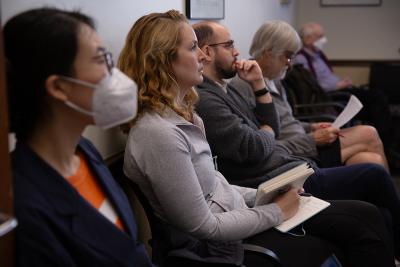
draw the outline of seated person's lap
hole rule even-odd
[[[327,168],[331,167],[340,166],[342,165],[341,150],[340,141],[338,137],[333,143],[326,145],[321,146],[317,146],[317,148],[319,159],[318,165],[323,168]]]
[[[351,260],[355,254],[370,253],[373,246],[374,252],[378,255],[387,249],[387,248],[374,245],[372,240],[389,239],[388,233],[379,229],[384,229],[383,220],[376,207],[368,203],[359,201],[330,201],[332,205],[319,213],[318,216],[313,217],[303,224],[305,232],[305,236],[296,236],[286,233],[282,233],[274,229],[271,229],[249,238],[244,242],[263,246],[275,252],[280,259],[283,266],[294,266],[298,267],[305,266],[309,267],[316,266],[320,266],[330,255],[334,254],[344,265],[353,266]],[[264,266],[265,258],[252,254],[246,254],[245,263],[248,266]],[[357,266],[390,266],[390,263],[381,263],[363,262],[365,263],[357,262]],[[358,249],[351,251],[352,255],[344,255],[340,249],[346,246],[351,246],[358,247]],[[362,232],[366,234],[358,234]]]

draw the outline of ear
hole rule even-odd
[[[262,55],[266,61],[269,61],[272,57],[273,56],[271,51],[267,50],[266,50],[264,51],[263,51]]]
[[[205,55],[205,59],[207,62],[211,62],[212,61],[212,57],[213,53],[212,55],[213,52],[210,46],[206,45],[204,45],[204,46],[200,48],[203,52]]]
[[[61,80],[60,76],[56,75],[51,75],[46,79],[45,84],[45,88],[49,96],[64,102],[68,99],[66,92],[70,91],[69,90],[68,88],[70,87],[66,81]]]

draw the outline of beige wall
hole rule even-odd
[[[349,67],[333,67],[333,71],[340,77],[344,78],[349,77],[355,85],[364,85],[369,83],[369,71],[370,71],[368,66],[362,66],[358,67],[353,66]]]
[[[328,42],[325,50],[329,58],[334,59],[343,59],[347,60],[352,59],[382,59],[389,60],[400,59],[400,32],[399,28],[400,24],[400,0],[382,0],[382,5],[377,7],[320,7],[320,0],[298,0],[298,8],[296,24],[298,26],[305,22],[312,21],[320,22],[324,26]]]
[[[119,53],[122,48],[126,34],[134,22],[142,15],[153,12],[163,12],[170,9],[176,9],[184,12],[185,6],[185,0],[154,0],[150,1],[130,0],[120,0],[116,1],[104,0],[1,0],[1,18],[3,23],[14,14],[29,8],[47,5],[71,9],[72,8],[78,8],[84,12],[94,17],[97,22],[98,31],[104,42],[114,55],[114,59],[118,58]],[[225,19],[220,21],[230,28],[232,35],[243,58],[248,58],[248,50],[251,38],[257,27],[267,19],[281,19],[294,24],[294,17],[296,2],[292,1],[288,4],[280,4],[280,1],[262,0],[242,1],[244,0],[225,0]],[[104,157],[107,158],[123,150],[125,143],[125,137],[116,129],[108,131],[102,131],[94,127],[89,127],[83,134],[91,139]]]

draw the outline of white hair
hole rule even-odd
[[[303,24],[299,31],[299,34],[302,39],[304,39],[304,38],[312,35],[318,31],[319,30],[323,31],[322,30],[322,26],[320,24],[313,22],[308,22],[308,23]]]
[[[301,47],[301,41],[299,36],[294,28],[289,24],[283,21],[268,21],[261,26],[257,31],[254,36],[250,48],[249,53],[252,57],[256,59],[260,57],[266,51],[270,51],[272,54],[277,55],[285,51],[289,51],[295,53],[299,51]]]

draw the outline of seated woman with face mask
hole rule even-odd
[[[40,8],[24,12],[10,19],[4,27],[5,54],[7,61],[7,84],[11,131],[15,132],[17,140],[16,148],[12,155],[12,168],[14,179],[14,203],[18,226],[16,233],[16,261],[18,266],[152,266],[143,246],[137,241],[135,220],[126,197],[107,168],[100,155],[91,143],[81,136],[86,126],[94,124],[106,129],[135,118],[137,107],[136,86],[132,80],[113,67],[110,54],[105,50],[94,28],[92,19],[83,14],[50,8]]]

